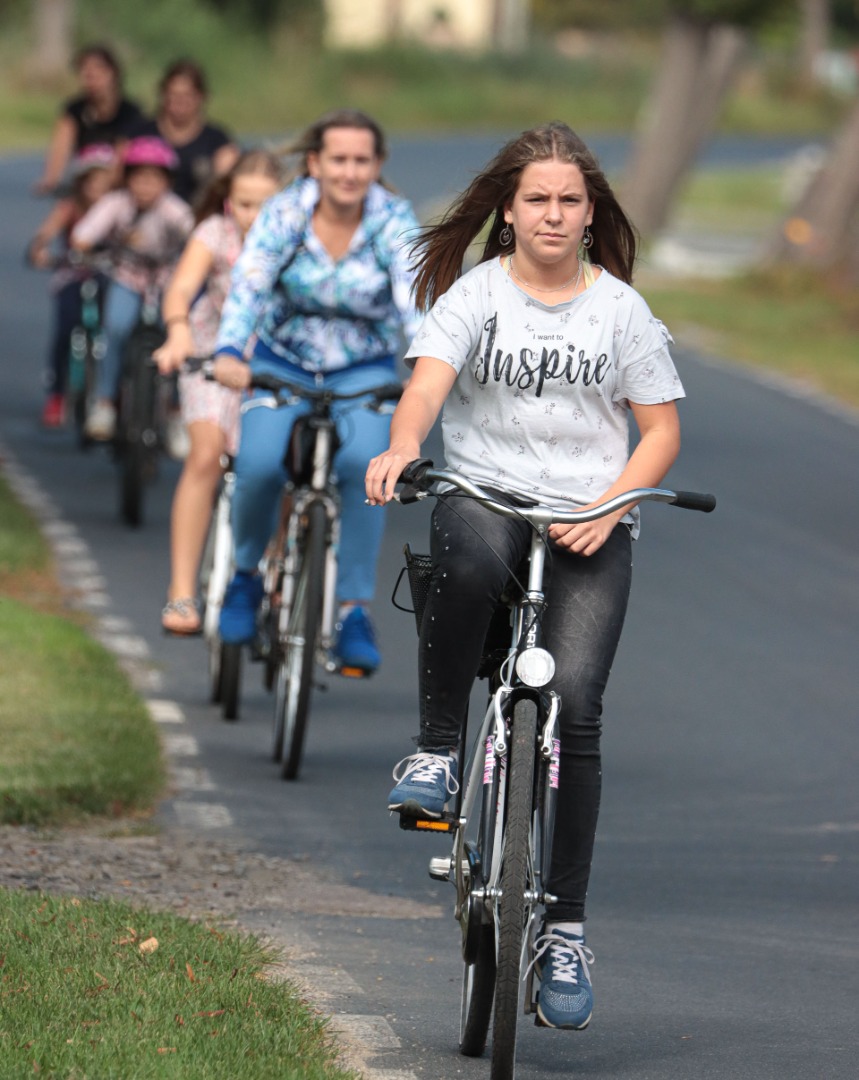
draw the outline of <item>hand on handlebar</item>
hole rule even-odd
[[[582,556],[590,556],[596,553],[608,539],[615,527],[628,511],[627,507],[591,521],[574,524],[552,524],[548,530],[550,538],[561,548]],[[598,505],[598,503],[592,503],[579,509],[587,510]]]
[[[162,375],[168,375],[175,371],[179,370],[187,358],[193,354],[194,350],[193,341],[189,327],[185,324],[176,324],[171,327],[166,342],[152,353]]]
[[[420,447],[403,450],[392,447],[370,461],[365,478],[365,490],[369,504],[383,506],[394,498],[395,487],[406,465],[420,456]]]
[[[226,387],[236,390],[243,390],[248,388],[251,382],[251,370],[248,364],[232,356],[222,355],[215,358],[212,369],[215,380]]]

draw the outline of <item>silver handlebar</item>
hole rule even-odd
[[[428,467],[421,471],[419,482],[421,486],[431,483],[449,484],[471,497],[480,501],[493,511],[503,516],[527,520],[540,530],[552,524],[575,524],[596,520],[622,508],[646,501],[666,502],[685,508],[709,512],[715,508],[716,500],[712,495],[658,488],[638,488],[625,492],[586,510],[564,511],[540,504],[529,506],[512,506],[502,502],[468,479],[453,471]],[[416,498],[427,497],[430,493],[425,490],[419,490],[411,497]]]

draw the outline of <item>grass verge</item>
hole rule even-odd
[[[266,970],[276,958],[256,940],[235,936],[167,914],[135,910],[122,903],[50,897],[25,892],[0,890],[0,941],[4,942],[0,983],[0,1055],[6,1080],[37,1075],[75,1080],[91,1077],[122,1080],[230,1080],[247,1075],[262,1080],[358,1080],[358,1074],[340,1068],[324,1022],[304,1004],[293,987],[270,980]]]
[[[859,367],[856,346],[859,318],[855,289],[791,267],[771,271],[751,273],[723,280],[648,281],[645,274],[638,283],[652,309],[680,339],[684,337],[709,352],[806,382],[815,389],[859,408]]]
[[[254,939],[230,935],[170,914],[157,914],[114,901],[52,896],[0,888],[0,1071],[5,1080],[39,1076],[78,1080],[93,1076],[109,1080],[230,1080],[245,1075],[265,1080],[358,1080],[358,1074],[341,1068],[325,1024],[290,986],[272,981],[267,973],[277,957]],[[88,637],[82,624],[63,612],[63,600],[51,575],[50,552],[35,523],[0,476],[0,725],[4,751],[0,763],[0,823],[62,825],[89,815],[127,815],[149,810],[164,781],[156,728],[111,655]]]
[[[88,815],[111,815],[147,813],[164,783],[164,773],[157,732],[144,706],[112,656],[88,636],[84,627],[63,611],[62,599],[50,572],[50,554],[34,520],[13,497],[6,483],[0,478],[0,678],[0,728],[3,732],[3,753],[0,762],[0,823],[61,824]]]

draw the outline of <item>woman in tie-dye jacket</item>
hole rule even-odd
[[[307,130],[295,149],[302,154],[302,175],[262,208],[233,271],[231,289],[223,310],[217,348],[216,376],[226,385],[247,388],[253,370],[269,371],[312,386],[325,385],[344,393],[373,388],[393,380],[401,341],[415,331],[418,318],[413,302],[409,249],[419,227],[410,204],[379,182],[386,144],[377,123],[362,113],[344,110],[326,115]],[[335,651],[341,666],[373,671],[380,659],[367,607],[373,597],[383,522],[365,503],[363,479],[368,460],[387,447],[390,417],[350,404],[348,419],[340,424],[341,446],[334,461],[342,505],[342,535],[338,574],[339,630]],[[233,519],[237,572],[227,591],[221,617],[221,636],[228,643],[252,642],[262,587],[257,568],[275,524],[279,494],[284,483],[283,452],[295,418],[309,409],[301,403],[277,409],[251,409],[242,418]],[[256,336],[250,363],[243,362],[248,342]]]

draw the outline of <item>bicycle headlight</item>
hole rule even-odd
[[[536,688],[546,685],[553,677],[555,670],[555,663],[549,652],[541,648],[530,648],[520,653],[516,660],[515,667],[518,676],[526,685]]]

